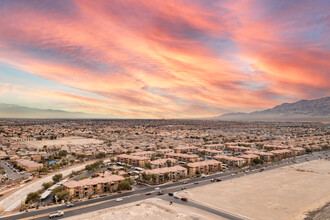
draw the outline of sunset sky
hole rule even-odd
[[[1,0],[0,5],[0,103],[14,104],[29,107],[99,114],[103,117],[114,118],[193,118],[214,116],[230,112],[249,112],[268,108],[281,103],[330,96],[330,1],[324,0],[241,0],[216,1],[198,0],[150,0],[146,1],[72,0],[35,1]]]

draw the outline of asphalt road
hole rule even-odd
[[[176,203],[189,206],[200,209],[205,211],[222,217],[223,218],[233,220],[244,220],[244,218],[237,216],[233,214],[215,209],[212,208],[207,206],[202,205],[192,201],[181,201],[180,199],[176,199],[173,197],[165,196],[160,199],[162,199],[173,202],[173,206]]]
[[[14,171],[7,165],[5,161],[1,160],[0,162],[0,166],[3,167],[6,172],[8,176],[8,178],[15,180],[18,179],[24,178],[29,176],[29,174],[28,173],[22,174],[20,174]]]
[[[0,218],[5,220],[28,219],[45,219],[49,218],[49,213],[61,210],[65,212],[64,217],[58,217],[57,219],[68,217],[95,211],[128,203],[142,200],[154,197],[157,197],[156,192],[160,190],[154,190],[155,187],[147,187],[142,189],[100,198],[75,203],[75,207],[68,208],[64,205],[22,213],[15,215]],[[246,168],[223,173],[206,176],[205,178],[199,178],[186,180],[187,184],[183,184],[183,181],[158,186],[164,193],[180,191],[183,186],[188,189],[208,184],[215,184],[209,180],[213,178],[219,178],[224,181],[240,177],[240,176],[249,175],[260,172],[260,168],[264,168],[264,172],[268,170],[276,169],[282,167],[292,165],[294,160],[298,163],[306,162],[306,159],[310,161],[320,159],[320,157],[324,159],[326,154],[330,155],[330,150],[325,152],[318,152],[311,154],[288,159],[268,164],[261,165],[260,164],[256,170],[255,167],[251,167],[251,170],[245,173]],[[191,205],[195,207],[229,219],[236,219],[237,217],[228,213],[217,210],[189,201],[185,205]],[[114,201],[118,198],[124,199],[120,202]],[[144,195],[148,192],[152,192],[152,195]],[[193,183],[198,181],[198,185]],[[225,215],[230,215],[226,217]]]

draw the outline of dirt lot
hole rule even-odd
[[[230,181],[219,182],[214,184],[196,188],[189,190],[187,197],[202,204],[210,206],[253,219],[260,219],[264,220],[269,219],[304,219],[308,211],[317,209],[325,205],[330,199],[330,161],[320,160],[277,169],[243,177]]]
[[[150,199],[139,202],[131,203],[107,209],[84,214],[77,216],[66,218],[64,219],[77,220],[88,220],[92,219],[105,220],[111,219],[122,220],[134,220],[138,219],[149,220],[166,220],[170,219],[191,220],[222,220],[222,218],[206,212],[201,211],[201,210],[182,205],[176,203],[171,205],[166,201],[156,198]]]
[[[61,138],[54,140],[28,141],[22,142],[30,146],[41,148],[46,145],[49,146],[58,145],[56,146],[72,144],[75,145],[97,144],[99,144],[103,143],[103,141],[95,139],[90,138],[72,137],[63,137],[65,138]]]

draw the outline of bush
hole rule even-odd
[[[54,182],[55,183],[59,182],[62,178],[63,176],[61,173],[59,174],[57,174],[52,177],[52,179]]]

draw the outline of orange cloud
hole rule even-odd
[[[93,1],[70,1],[70,7],[42,4],[38,10],[23,3],[9,4],[1,9],[0,27],[0,61],[13,65],[25,71],[79,90],[90,92],[102,97],[100,100],[81,95],[60,92],[55,89],[46,92],[55,100],[66,100],[66,105],[70,107],[70,101],[75,103],[76,108],[101,112],[105,114],[132,117],[158,117],[202,117],[215,115],[234,110],[251,110],[269,107],[291,98],[303,98],[329,94],[328,87],[329,83],[329,49],[322,47],[329,42],[319,33],[310,38],[321,36],[319,40],[307,40],[299,34],[315,28],[316,22],[310,21],[302,16],[307,7],[281,2],[266,3],[262,1],[215,2],[207,4],[203,1],[132,1],[119,2]],[[310,23],[305,28],[289,23],[298,18]],[[314,13],[329,14],[325,10],[310,3]],[[278,10],[275,4],[287,4],[284,10]]]

